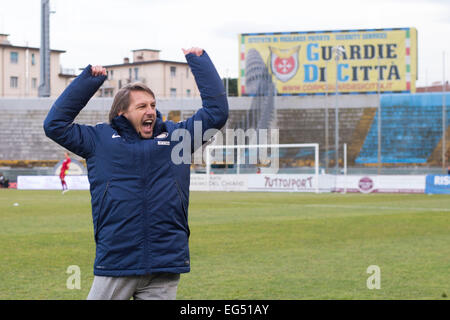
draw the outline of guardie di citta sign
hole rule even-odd
[[[265,33],[244,33],[239,35],[239,92],[240,96],[254,95],[255,82],[262,78],[270,80],[275,86],[278,95],[335,94],[337,82],[339,93],[366,93],[389,92],[414,93],[417,76],[417,30],[413,28],[391,28],[389,29],[343,30]]]

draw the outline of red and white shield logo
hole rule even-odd
[[[288,49],[281,49],[270,47],[269,46],[270,52],[271,68],[272,72],[280,81],[285,82],[289,80],[294,77],[298,70],[299,65],[298,60],[298,55],[300,46],[296,46],[296,47]]]

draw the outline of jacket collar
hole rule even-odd
[[[143,140],[134,128],[127,118],[122,115],[116,117],[111,120],[111,125],[118,133],[122,137],[126,140],[131,142],[135,142],[139,140]],[[149,139],[152,139],[160,134],[165,131],[166,128],[162,118],[161,114],[158,110],[156,111],[157,115],[156,120],[153,130],[153,136]]]

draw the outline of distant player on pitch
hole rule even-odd
[[[65,177],[69,169],[69,167],[71,160],[68,153],[66,151],[65,154],[65,159],[62,164],[62,166],[60,172],[60,177],[62,188],[62,192],[63,194],[69,190],[65,181]]]

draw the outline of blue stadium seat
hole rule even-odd
[[[439,142],[442,136],[442,93],[426,93],[422,94],[390,94],[382,95],[381,100],[381,159],[382,163],[425,163]],[[357,164],[378,163],[378,114],[376,114],[371,127],[359,154],[355,161]],[[447,127],[450,117],[450,93],[446,93]]]

